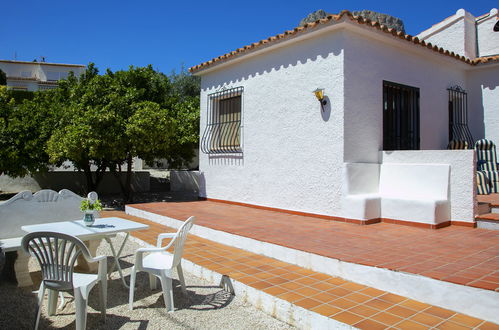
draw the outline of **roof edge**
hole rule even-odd
[[[45,65],[63,66],[70,67],[86,67],[86,65],[78,64],[55,63],[43,62],[32,62],[28,61],[8,60],[4,60],[0,59],[0,62],[6,63],[21,64],[26,64]]]
[[[347,10],[343,10],[337,15],[329,15],[325,18],[316,21],[312,23],[308,23],[302,27],[297,27],[292,30],[288,30],[283,33],[270,37],[240,48],[197,65],[188,69],[190,73],[195,74],[219,64],[227,62],[237,57],[253,52],[254,50],[263,46],[272,46],[271,44],[290,38],[302,33],[307,32],[314,28],[322,28],[331,24],[331,23],[338,22],[343,19],[367,26],[385,33],[399,39],[404,40],[410,43],[427,48],[443,55],[448,56],[468,64],[473,65],[479,63],[466,57],[424,41],[416,36],[409,35],[388,27],[378,22],[369,20],[359,16],[355,16]]]

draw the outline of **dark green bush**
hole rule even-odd
[[[11,96],[15,100],[16,104],[20,104],[25,100],[31,100],[33,99],[35,94],[31,91],[17,90],[9,90],[9,93]]]

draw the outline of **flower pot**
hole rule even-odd
[[[83,221],[86,226],[92,226],[94,224],[95,220],[94,215],[94,211],[85,211]]]

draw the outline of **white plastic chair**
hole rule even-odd
[[[86,245],[78,238],[65,234],[53,232],[33,232],[24,236],[22,240],[22,246],[24,251],[37,258],[41,268],[42,274],[42,281],[38,293],[38,304],[35,323],[35,329],[38,328],[42,304],[46,289],[49,289],[49,299],[48,314],[54,316],[57,303],[57,292],[74,291],[76,310],[76,330],[82,330],[86,328],[88,294],[95,284],[100,281],[100,301],[101,313],[105,320],[106,315],[107,293],[107,260],[105,256],[92,257]],[[83,255],[87,262],[99,262],[98,270],[98,274],[93,274],[75,273],[73,269],[79,255]]]
[[[135,254],[135,264],[132,268],[131,275],[129,299],[129,309],[133,310],[134,290],[135,286],[136,272],[144,271],[149,273],[150,289],[154,290],[157,284],[156,277],[160,279],[166,308],[169,312],[173,312],[174,308],[172,284],[172,277],[173,269],[176,268],[184,295],[187,295],[183,273],[181,265],[181,260],[185,241],[188,233],[195,221],[195,217],[192,216],[183,223],[176,233],[165,233],[158,235],[157,242],[157,248],[142,248],[137,250]],[[162,241],[166,238],[171,238],[170,243],[162,248]],[[172,254],[166,250],[173,245],[174,249]],[[151,253],[146,256],[144,258],[144,253]]]

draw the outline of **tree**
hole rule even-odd
[[[98,75],[94,65],[89,65],[85,74],[79,80],[70,75],[67,82],[62,82],[58,92],[62,100],[59,123],[54,130],[48,144],[48,152],[52,162],[60,164],[65,160],[71,161],[77,169],[82,170],[87,177],[87,190],[96,190],[106,169],[115,175],[120,185],[125,201],[129,201],[132,197],[131,183],[133,159],[137,157],[149,162],[159,158],[166,158],[173,164],[180,166],[190,161],[193,155],[193,146],[197,143],[198,97],[185,97],[181,102],[181,97],[175,92],[167,76],[154,70],[151,66],[141,68],[131,66],[129,70],[113,72],[109,70],[103,75]],[[124,173],[125,179],[121,180]]]
[[[96,190],[104,175],[109,164],[109,158],[115,157],[115,150],[112,142],[119,127],[116,122],[117,118],[112,113],[108,113],[106,107],[109,101],[109,85],[110,79],[105,75],[99,77],[97,68],[91,62],[84,73],[78,78],[71,73],[66,81],[61,81],[57,90],[59,97],[59,123],[54,129],[49,141],[47,149],[51,162],[60,165],[66,160],[71,162],[76,169],[84,173],[86,180],[86,191]]]
[[[148,162],[165,158],[173,168],[184,166],[190,162],[198,142],[199,120],[199,99],[196,81],[185,72],[170,78],[150,67],[131,67],[127,70],[113,72],[109,70],[101,76],[94,64],[90,64],[80,78],[70,74],[67,80],[60,81],[58,88],[49,91],[35,92],[32,99],[19,100],[18,105],[5,88],[0,89],[0,173],[17,176],[47,169],[50,164],[60,166],[68,161],[86,176],[86,191],[97,190],[107,169],[117,177],[126,202],[132,198],[131,182],[132,172],[132,161],[136,156]]]
[[[7,83],[7,79],[6,75],[4,71],[0,69],[0,86],[6,85]]]
[[[171,148],[175,121],[169,117],[168,108],[174,104],[175,100],[171,97],[172,87],[168,77],[152,69],[152,66],[137,68],[132,66],[126,71],[118,71],[114,73],[108,70],[107,75],[113,80],[110,84],[111,92],[110,96],[109,109],[118,116],[121,127],[120,132],[115,138],[116,157],[110,160],[109,168],[119,181],[125,201],[129,201],[132,197],[131,182],[133,158],[139,157],[147,161],[156,158],[170,157]],[[121,182],[123,164],[126,168],[125,183]]]
[[[173,87],[173,91],[177,97],[183,100],[190,97],[199,97],[200,93],[200,77],[194,76],[187,72],[183,66],[178,74],[173,70],[169,77],[172,83]]]
[[[52,91],[40,93],[36,92],[32,101],[26,100],[21,104],[16,105],[15,101],[5,87],[0,87],[0,173],[15,177],[24,176],[31,172],[43,171],[47,170],[49,163],[49,159],[45,149],[56,121],[53,105],[58,103],[55,101],[56,93]]]

